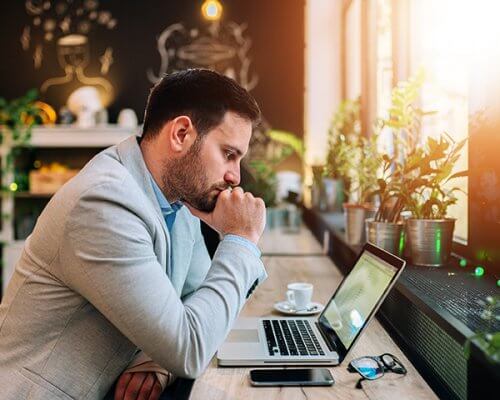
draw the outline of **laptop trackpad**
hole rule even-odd
[[[257,329],[235,329],[231,330],[225,342],[239,342],[254,343],[259,342],[259,337]]]

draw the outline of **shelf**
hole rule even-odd
[[[142,128],[123,128],[116,125],[108,125],[89,128],[81,128],[70,125],[56,125],[54,126],[41,126],[33,127],[30,141],[24,148],[31,149],[52,149],[63,149],[50,156],[62,157],[64,162],[70,161],[78,164],[81,160],[74,156],[83,152],[82,159],[86,158],[90,153],[94,154],[105,148],[115,145],[129,137],[140,134]],[[15,211],[17,206],[28,207],[36,204],[37,209],[44,203],[50,200],[53,194],[36,194],[25,191],[11,193],[1,193],[0,197],[2,213],[11,217],[3,220],[0,241],[2,241],[3,253],[2,284],[4,289],[9,280],[22,251],[24,240],[15,240]],[[8,138],[0,146],[0,158],[5,162],[5,155],[9,154],[11,150],[12,138]],[[4,177],[5,181],[12,181],[14,174],[10,173]]]
[[[15,198],[44,198],[48,199],[52,197],[55,193],[50,193],[43,194],[39,193],[21,192],[14,192],[13,194]]]
[[[108,147],[116,144],[130,136],[138,134],[141,131],[139,127],[135,129],[126,128],[122,128],[116,125],[105,125],[107,126],[88,128],[81,128],[70,126],[36,127],[32,129],[32,137],[29,145],[36,147],[77,147],[100,148]]]

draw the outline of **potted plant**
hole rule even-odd
[[[403,162],[407,155],[415,150],[419,142],[419,136],[422,118],[437,113],[434,111],[424,111],[415,104],[420,94],[421,89],[425,79],[425,73],[423,69],[419,69],[414,76],[405,81],[400,81],[393,89],[391,93],[391,105],[389,109],[388,118],[381,120],[381,128],[387,127],[392,130],[394,151],[393,152],[396,159]]]
[[[400,216],[406,205],[400,190],[403,186],[408,185],[408,181],[412,179],[413,169],[404,168],[410,159],[414,160],[419,158],[420,153],[416,150],[421,120],[425,115],[433,114],[434,112],[425,112],[415,105],[424,81],[424,72],[422,68],[417,73],[406,81],[401,81],[393,88],[391,96],[391,104],[388,114],[388,118],[379,121],[379,129],[391,128],[393,137],[393,147],[392,156],[384,154],[382,173],[377,183],[377,189],[371,194],[379,196],[380,206],[374,218],[366,222],[367,240],[396,255],[402,256],[407,241],[403,222]],[[412,184],[418,183],[418,181],[412,181]]]
[[[395,255],[402,256],[405,242],[404,224],[400,218],[401,212],[405,205],[400,194],[401,183],[403,176],[403,168],[402,164],[398,163],[395,157],[390,158],[386,153],[383,157],[383,162],[382,175],[377,181],[378,188],[372,192],[372,196],[378,196],[380,200],[380,205],[373,219],[366,219],[366,233],[368,241],[382,248]]]
[[[467,171],[452,173],[454,167],[467,140],[467,138],[457,143],[450,137],[444,133],[438,140],[429,137],[424,148],[414,149],[402,171],[403,177],[400,184],[399,190],[402,200],[412,213],[412,217],[406,220],[412,262],[417,265],[434,266],[440,266],[447,263],[451,250],[455,220],[447,217],[447,211],[449,206],[456,203],[457,199],[453,193],[462,190],[457,187],[446,189],[444,184],[455,178],[467,176]]]
[[[325,177],[323,178],[327,200],[327,209],[330,211],[340,211],[349,191],[350,183],[347,166],[351,157],[350,152],[353,142],[357,141],[361,134],[360,111],[360,98],[353,100],[343,100],[333,118],[328,131],[328,149],[325,170]]]
[[[374,213],[374,207],[369,203],[371,199],[369,194],[375,187],[377,180],[376,172],[380,165],[381,159],[377,147],[377,134],[371,135],[368,139],[361,134],[360,111],[360,99],[352,100],[346,100],[342,101],[333,119],[329,130],[326,175],[332,180],[331,185],[344,188],[345,197],[350,201],[342,203],[345,216],[346,242],[354,245],[363,243],[365,239],[365,219]],[[334,209],[340,206],[338,195],[332,190],[334,198],[330,203],[330,209]],[[337,193],[343,193],[340,189]]]
[[[285,217],[284,210],[276,208],[277,204],[277,188],[278,182],[276,173],[276,169],[279,163],[289,156],[295,151],[301,158],[304,153],[303,141],[292,133],[285,131],[268,129],[265,136],[268,137],[273,145],[268,147],[266,154],[266,159],[262,158],[257,158],[247,162],[253,179],[244,184],[244,189],[263,199],[266,206],[266,227],[273,228],[282,225]]]
[[[249,162],[249,166],[252,172],[253,181],[248,182],[245,186],[245,190],[250,192],[259,197],[262,198],[266,206],[266,226],[270,228],[274,227],[275,221],[273,210],[276,205],[276,194],[277,184],[276,173],[273,168],[274,167],[274,163],[269,164],[262,160],[254,160]]]
[[[327,211],[327,203],[325,187],[324,182],[325,170],[325,166],[321,164],[316,165],[312,165],[311,167],[313,178],[311,190],[311,199],[312,207],[321,211]]]
[[[17,190],[18,186],[14,178],[15,174],[14,162],[20,150],[20,146],[26,146],[30,143],[32,130],[33,126],[41,123],[41,110],[36,101],[38,94],[36,90],[32,89],[27,92],[24,96],[10,101],[0,97],[0,144],[7,145],[3,148],[11,148],[10,152],[2,155],[2,191],[7,192],[12,192]]]
[[[346,173],[350,181],[350,197],[351,201],[343,204],[345,218],[346,240],[348,244],[357,245],[362,244],[366,241],[365,226],[365,222],[368,218],[372,218],[377,210],[376,206],[372,203],[373,193],[377,186],[377,172],[381,165],[382,161],[382,157],[377,148],[377,135],[373,134],[368,138],[361,136],[349,145],[350,158],[345,165]]]
[[[285,203],[284,211],[285,215],[284,225],[286,226],[285,232],[290,233],[296,233],[300,232],[302,216],[301,210],[299,206],[302,200],[301,197],[301,191],[299,187],[294,186],[293,189],[286,185],[280,188],[280,184],[285,184],[278,179],[278,190],[289,189],[286,197],[278,199]],[[304,159],[305,149],[303,140],[295,135],[294,133],[287,131],[272,129],[268,131],[268,135],[274,142],[282,145],[283,146],[280,158],[280,163],[293,152],[297,155],[302,165]]]

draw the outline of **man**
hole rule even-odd
[[[242,307],[249,292],[265,274],[256,245],[265,225],[265,209],[263,201],[237,187],[240,179],[240,161],[247,151],[253,123],[259,118],[259,110],[253,98],[232,80],[207,70],[188,70],[167,76],[153,88],[148,100],[141,141],[134,136],[94,157],[75,178],[58,191],[39,218],[32,234],[28,239],[0,307],[0,375],[2,399],[98,399],[103,397],[127,366],[136,358],[149,360],[177,376],[194,378],[201,374],[226,336]],[[159,386],[152,372],[127,372],[118,379],[115,398],[158,398]],[[224,236],[212,260],[208,256],[200,231],[199,217]]]

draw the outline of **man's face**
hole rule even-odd
[[[220,192],[231,186],[237,186],[240,181],[240,163],[248,148],[252,130],[251,122],[232,112],[227,112],[219,125],[195,141],[185,156],[171,161],[165,166],[162,179],[164,185],[175,192],[178,198],[203,211],[209,212],[214,209]]]

